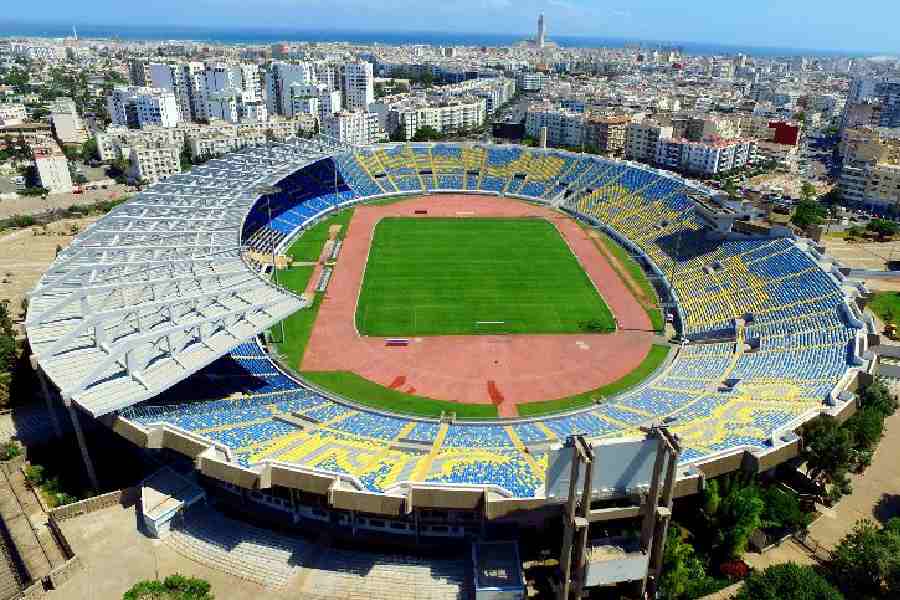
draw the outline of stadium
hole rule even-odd
[[[674,175],[631,163],[556,150],[473,143],[393,144],[354,149],[315,139],[245,149],[149,187],[90,227],[59,255],[31,294],[26,323],[29,342],[46,381],[68,407],[103,423],[136,445],[189,458],[203,486],[293,524],[307,520],[402,536],[460,537],[483,531],[484,521],[524,519],[554,503],[550,484],[553,459],[575,434],[599,445],[644,437],[648,428],[663,426],[679,443],[675,493],[686,496],[700,490],[705,478],[742,468],[762,472],[798,454],[798,428],[817,415],[853,411],[852,392],[867,367],[867,334],[875,331],[854,303],[865,290],[845,280],[838,267],[812,244],[779,229],[755,228],[711,191]],[[598,482],[597,496],[613,499],[640,491],[631,479]],[[356,394],[330,386],[328,373],[355,372]],[[295,319],[311,329],[303,350],[289,345],[298,328]],[[640,266],[642,280],[616,277],[627,259]]]

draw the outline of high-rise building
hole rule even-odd
[[[536,41],[539,48],[545,48],[545,27],[544,16],[541,12],[538,19],[538,25],[537,36]]]
[[[293,117],[293,107],[291,93],[291,86],[295,84],[307,85],[316,83],[316,75],[313,63],[305,63],[294,64],[274,61],[266,77],[267,108],[270,114],[276,114]]]
[[[366,110],[375,101],[374,88],[374,71],[372,63],[361,61],[343,64],[342,72],[343,99],[345,108],[351,111]]]
[[[112,123],[133,128],[142,128],[148,126],[175,127],[179,121],[179,111],[174,92],[169,90],[149,87],[132,87],[116,87],[107,98],[107,107]]]

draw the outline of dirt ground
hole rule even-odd
[[[97,217],[76,219],[68,219],[55,222],[43,227],[24,228],[0,235],[0,301],[8,300],[14,322],[21,319],[21,302],[27,292],[30,291],[55,257],[57,246],[67,247],[76,233],[84,230],[87,226],[96,221]]]
[[[81,194],[53,194],[44,199],[40,197],[20,197],[15,199],[0,201],[0,219],[8,218],[14,215],[35,215],[54,209],[67,208],[76,204],[93,204],[101,201],[116,200],[124,195],[133,193],[125,186],[117,185],[105,190],[86,191]]]

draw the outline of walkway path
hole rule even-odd
[[[809,537],[826,549],[833,549],[859,519],[868,519],[884,522],[892,517],[900,516],[900,463],[897,459],[900,454],[900,410],[885,421],[885,432],[873,458],[872,464],[862,475],[851,475],[853,489],[852,493],[842,498],[834,508],[819,507],[822,514],[809,528]],[[748,554],[745,558],[752,566],[759,568],[790,561],[808,564],[814,562],[807,550],[797,543],[791,541],[762,555]],[[892,394],[900,394],[900,382],[891,382],[890,386]]]

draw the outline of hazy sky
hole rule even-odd
[[[867,50],[900,54],[900,0],[760,0],[740,2],[725,0],[293,0],[140,0],[134,3],[120,0],[44,0],[40,2],[5,0],[2,19],[33,23],[47,21],[86,24],[118,24],[173,25],[207,27],[267,27],[297,30],[318,29],[516,33],[532,32],[538,12],[546,13],[549,34],[634,38],[638,39],[843,50]]]

